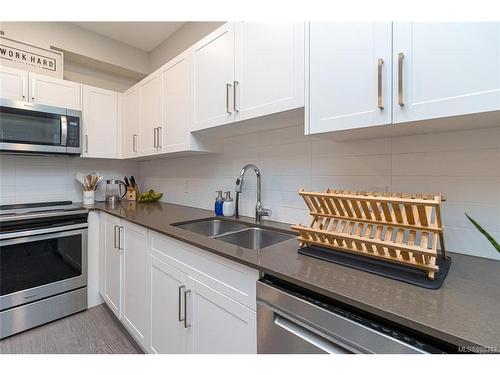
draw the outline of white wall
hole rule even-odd
[[[223,24],[225,22],[187,22],[158,46],[150,52],[150,60],[151,72],[152,72],[173,58]]]
[[[105,176],[105,179],[116,178],[122,179],[126,175],[138,175],[138,162],[128,161],[97,159],[90,159],[63,157],[6,155],[0,155],[0,205],[6,204],[64,200],[82,202],[82,190],[79,184],[75,180],[76,173],[80,171],[85,172],[97,172]],[[105,183],[102,181],[96,193],[96,200],[103,200]]]
[[[164,201],[209,209],[213,209],[215,190],[230,190],[234,196],[234,182],[242,166],[247,163],[253,163],[261,168],[263,188],[263,206],[273,209],[272,220],[294,223],[309,224],[308,212],[297,191],[301,188],[322,191],[329,187],[334,188],[362,190],[385,190],[397,192],[443,193],[447,199],[443,204],[443,219],[445,226],[445,242],[449,251],[496,259],[500,256],[469,222],[464,215],[466,211],[479,222],[496,238],[500,240],[500,129],[489,129],[336,143],[326,137],[304,137],[302,124],[288,128],[225,139],[224,153],[216,155],[188,157],[140,162],[140,178],[145,187],[164,192]],[[247,175],[245,182],[246,186],[241,197],[241,214],[253,217],[255,198],[255,176]]]
[[[149,73],[150,66],[148,53],[139,49],[90,31],[68,22],[0,22],[0,30],[4,31],[6,37],[16,39],[45,48],[56,47],[83,56],[130,70],[147,74]]]

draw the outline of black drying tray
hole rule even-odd
[[[298,250],[299,253],[326,261],[361,270],[374,274],[408,283],[414,285],[429,289],[439,289],[442,285],[447,275],[451,265],[452,260],[449,256],[446,260],[439,256],[437,258],[437,263],[439,270],[434,280],[430,280],[425,272],[422,270],[411,267],[388,262],[360,255],[347,253],[341,250],[332,250],[319,247],[305,247]]]

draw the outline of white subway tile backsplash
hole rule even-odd
[[[471,150],[455,151],[401,154],[394,155],[392,159],[392,174],[396,176],[500,176],[500,148],[489,150]]]
[[[228,138],[224,142],[224,153],[213,156],[201,156],[140,162],[140,174],[145,185],[165,192],[165,201],[195,206],[212,210],[216,190],[230,190],[234,194],[235,180],[244,164],[254,163],[262,170],[262,189],[263,205],[273,210],[272,220],[290,223],[308,223],[310,219],[305,205],[297,193],[301,189],[320,191],[331,188],[373,191],[390,191],[436,193],[443,193],[447,200],[443,205],[443,215],[446,243],[448,250],[497,259],[499,258],[492,247],[464,216],[464,211],[468,212],[500,240],[500,129],[484,129],[468,131],[351,141],[335,141],[333,135],[312,137],[303,135],[303,125],[295,125],[287,128]],[[240,214],[247,216],[254,216],[256,189],[256,177],[251,171],[245,178],[244,190],[240,198]]]
[[[300,188],[322,192],[327,188],[366,190],[435,193],[443,193],[447,200],[443,204],[443,217],[447,250],[496,259],[500,259],[499,255],[465,217],[464,212],[468,212],[500,241],[500,129],[484,129],[436,134],[337,142],[333,136],[303,136],[303,125],[296,126],[224,139],[224,153],[136,162],[71,158],[36,157],[0,155],[0,204],[66,199],[81,201],[81,189],[74,179],[78,171],[95,171],[103,174],[108,178],[122,178],[133,173],[143,189],[154,189],[164,193],[163,201],[213,210],[216,190],[231,191],[234,198],[235,181],[243,165],[251,162],[262,170],[263,205],[273,210],[272,220],[288,223],[308,223],[310,219],[305,205],[297,193]],[[240,198],[240,214],[247,216],[254,216],[256,192],[256,177],[252,171],[245,178],[244,190]],[[104,183],[97,191],[97,199],[104,199]]]
[[[42,156],[0,155],[0,204],[8,204],[63,200],[82,201],[82,193],[81,186],[75,180],[76,173],[80,171],[85,172],[97,172],[103,175],[105,179],[116,178],[123,179],[124,176],[133,174],[138,176],[138,163],[129,161],[89,159]],[[104,200],[104,181],[96,192],[96,200]]]

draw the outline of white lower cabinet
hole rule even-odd
[[[224,291],[231,289],[241,296],[251,295],[255,304],[255,284],[258,278],[258,271],[249,268],[217,256],[170,238],[152,233],[150,239],[151,247],[150,296],[148,317],[150,321],[151,337],[148,349],[151,353],[169,354],[174,353],[256,353],[256,310],[228,296]],[[237,271],[239,277],[233,277]]]
[[[182,303],[183,293],[185,289],[187,276],[182,272],[175,268],[158,259],[158,257],[152,255],[150,265],[151,269],[150,278],[150,299],[149,303],[150,309],[150,341],[148,347],[148,351],[152,353],[162,353],[179,354],[188,352],[188,338],[183,322],[184,315]]]
[[[120,247],[120,235],[121,219],[115,217],[110,215],[103,215],[103,259],[102,257],[104,270],[102,280],[104,285],[100,285],[101,294],[108,306],[117,317],[121,320],[122,314],[122,297],[123,253]]]
[[[246,307],[217,291],[194,279],[190,278],[186,295],[186,313],[189,341],[189,351],[198,354],[251,354],[256,353],[256,312]]]
[[[100,214],[99,230],[101,253],[100,259],[99,290],[106,303],[140,345],[149,353],[169,354],[190,353],[256,353],[256,282],[259,277],[258,271],[174,239],[164,236],[108,214]]]
[[[129,331],[143,347],[145,343],[146,320],[147,310],[146,306],[147,300],[146,292],[147,288],[147,273],[148,245],[147,229],[130,223],[124,220],[122,221],[123,241],[122,249],[123,253],[123,322]]]

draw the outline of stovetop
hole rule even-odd
[[[14,220],[29,219],[35,217],[48,217],[53,216],[87,212],[88,211],[74,204],[70,201],[58,201],[54,202],[46,202],[22,204],[0,205],[0,222]]]

